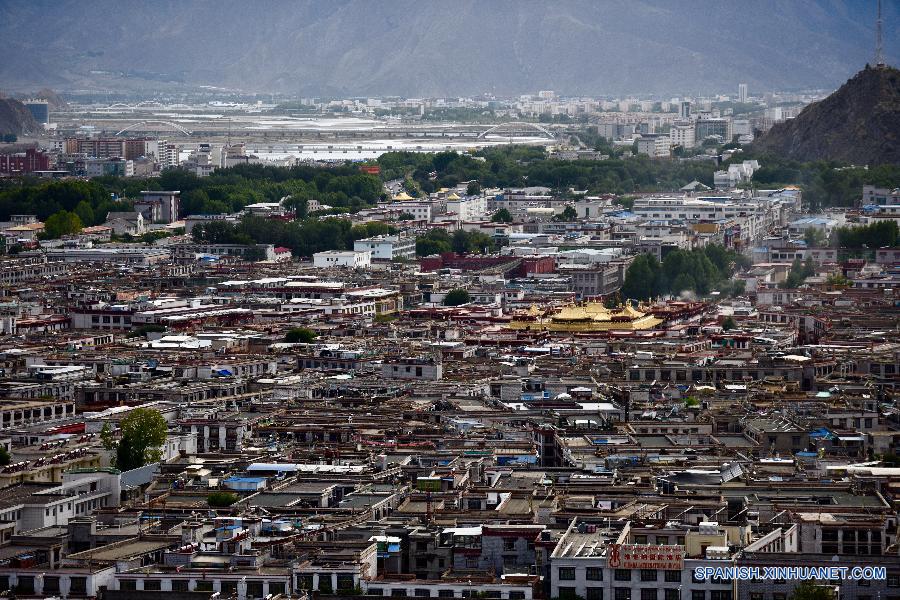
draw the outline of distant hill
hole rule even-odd
[[[547,90],[576,95],[659,93],[661,98],[737,91],[738,82],[747,82],[752,96],[770,90],[833,89],[872,57],[875,0],[755,0],[748,2],[645,0],[453,0],[250,0],[155,0],[30,0],[0,2],[0,80],[7,91],[22,93],[46,86],[64,92],[121,92],[162,93],[209,85],[260,93],[279,92],[307,96],[405,95],[418,96],[512,95]],[[889,62],[900,60],[900,2],[884,2],[885,53]]]
[[[42,128],[34,119],[29,111],[22,103],[17,100],[9,98],[0,98],[0,135],[10,134],[21,135],[35,134],[41,132]]]
[[[69,106],[67,102],[53,90],[47,88],[43,88],[34,94],[33,97],[38,98],[42,98],[48,100],[49,108],[52,111],[68,110]]]
[[[858,73],[835,92],[823,100],[808,106],[795,118],[776,125],[752,145],[755,151],[772,153],[788,158],[804,161],[833,160],[860,165],[867,164],[873,165],[889,163],[900,164],[900,71],[892,67],[878,68],[866,68]]]

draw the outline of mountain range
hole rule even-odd
[[[153,0],[30,0],[26,2],[0,1],[0,83],[7,92],[49,87],[63,92],[117,90],[137,91],[182,89],[212,86],[251,92],[325,96],[381,95],[448,96],[487,93],[506,95],[553,89],[560,93],[594,95],[639,93],[684,94],[735,92],[739,82],[749,83],[751,93],[775,89],[832,89],[873,58],[875,0],[693,0],[456,0],[447,3],[434,0]],[[900,2],[885,2],[885,38],[888,62],[900,57]]]

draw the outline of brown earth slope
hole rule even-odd
[[[754,143],[754,150],[773,153],[788,158],[804,161],[833,160],[860,165],[868,164],[872,165],[889,163],[900,164],[900,71],[892,67],[872,68],[867,66],[835,92],[823,100],[808,106],[795,118],[776,125]]]

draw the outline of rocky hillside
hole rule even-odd
[[[10,134],[21,135],[37,134],[42,130],[40,125],[36,122],[29,111],[22,103],[17,100],[9,98],[0,99],[0,135]]]
[[[795,118],[775,126],[754,144],[754,150],[774,153],[788,158],[805,161],[833,160],[860,165],[869,164],[900,163],[900,71],[892,67],[874,68],[866,67],[826,99],[808,106]]]

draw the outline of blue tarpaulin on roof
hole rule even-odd
[[[823,427],[809,433],[810,438],[816,438],[835,439],[838,437],[829,430]]]

